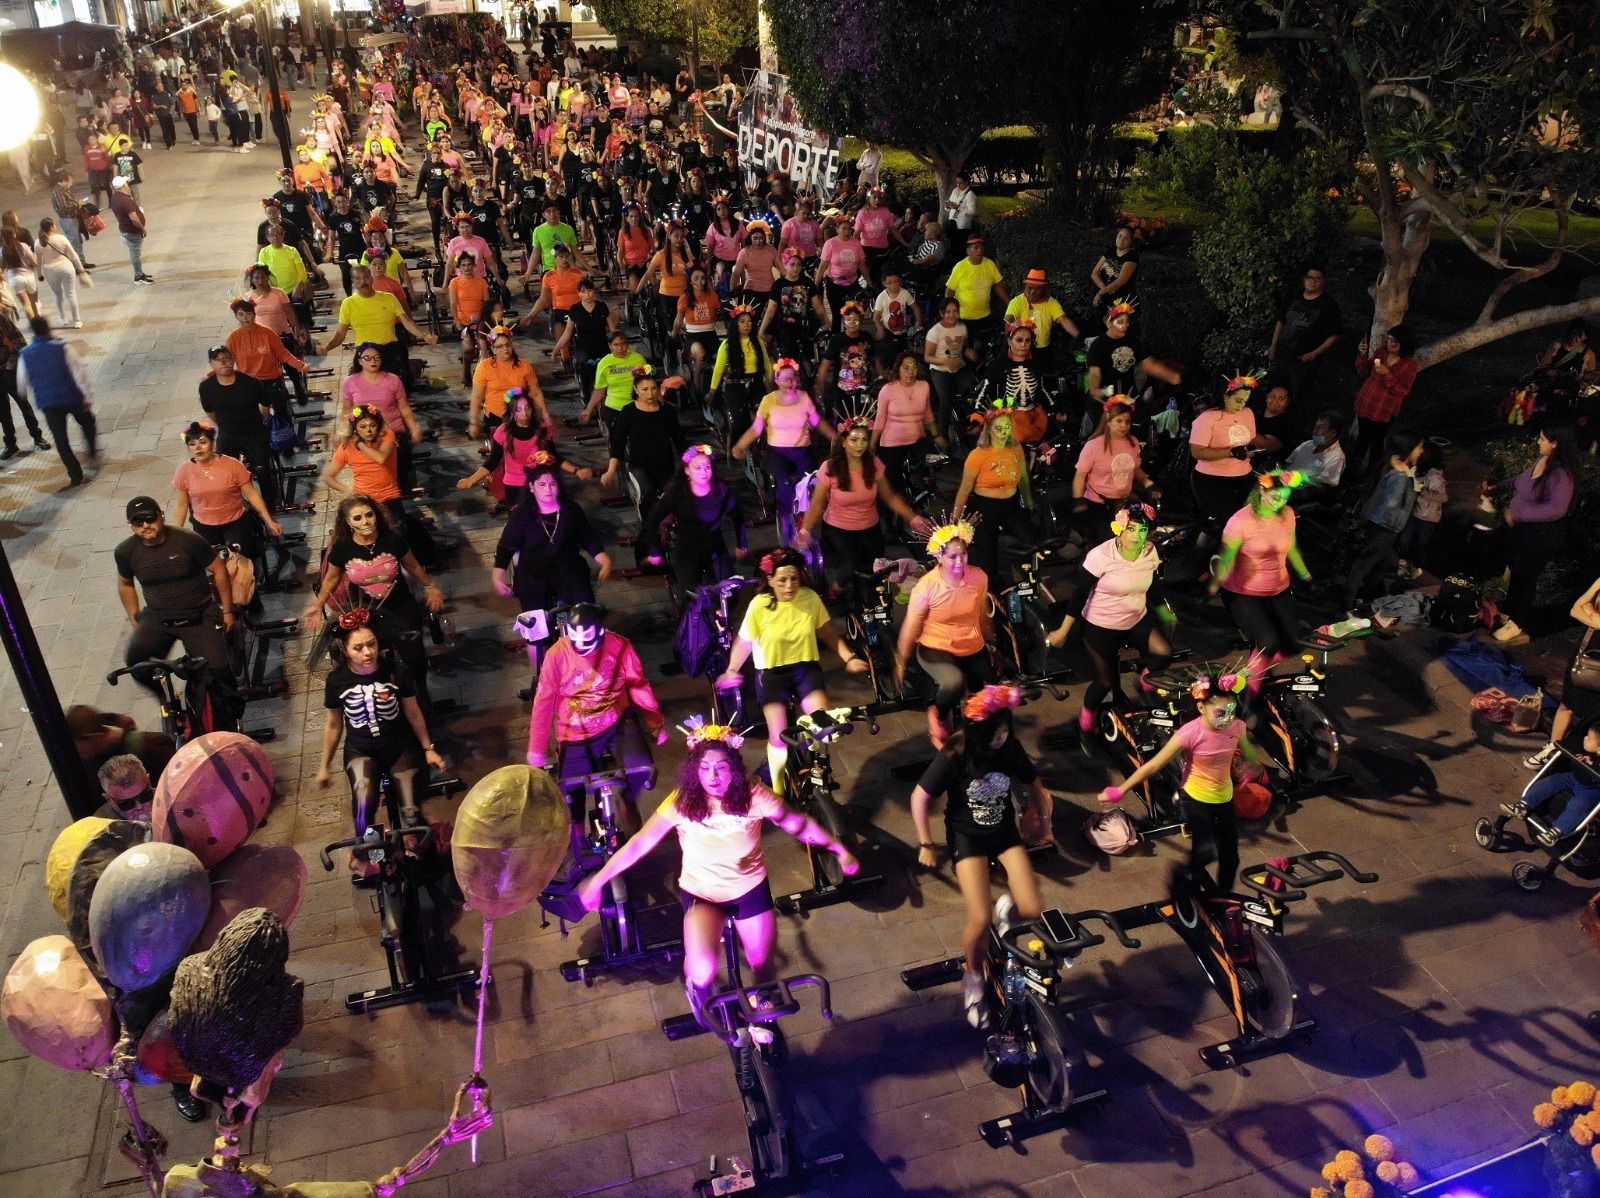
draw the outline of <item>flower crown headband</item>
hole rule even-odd
[[[680,457],[686,468],[696,457],[703,456],[715,463],[717,455],[713,446],[703,443],[689,446]]]
[[[792,370],[798,375],[800,371],[800,366],[797,360],[790,357],[781,357],[773,365],[773,371],[775,376],[779,371],[786,369]]]
[[[802,554],[791,548],[781,546],[767,552],[759,559],[758,568],[764,576],[771,578],[778,570],[787,566],[792,566],[804,572],[805,560]]]
[[[731,726],[707,722],[705,717],[697,714],[688,718],[681,724],[677,725],[678,729],[685,734],[687,748],[692,752],[703,744],[714,742],[723,744],[734,750],[740,749],[744,742],[744,734]]]
[[[1263,658],[1259,653],[1253,652],[1245,661],[1222,673],[1198,672],[1189,686],[1190,697],[1197,702],[1203,702],[1208,698],[1242,694],[1248,689],[1263,665]]]
[[[967,517],[962,519],[950,521],[935,527],[926,540],[927,552],[936,557],[952,540],[960,540],[969,546],[975,536],[975,517]]]
[[[1114,301],[1107,311],[1107,318],[1111,319],[1120,316],[1132,316],[1136,311],[1136,301],[1129,297],[1120,297]]]
[[[1153,527],[1156,522],[1157,516],[1155,509],[1148,504],[1140,502],[1132,504],[1119,510],[1111,523],[1113,534],[1119,534],[1131,524],[1138,524],[1147,529]]]
[[[1124,394],[1115,394],[1104,400],[1103,409],[1107,416],[1115,415],[1121,409],[1131,410],[1136,406],[1135,401],[1131,396]]]
[[[351,408],[349,416],[349,423],[353,426],[360,420],[366,418],[373,418],[382,426],[383,420],[381,411],[373,405],[358,405]]]
[[[202,436],[215,441],[217,434],[215,426],[199,421],[192,421],[180,431],[180,436],[186,445],[193,439]]]
[[[1278,471],[1258,473],[1256,477],[1257,484],[1264,489],[1271,489],[1277,487],[1284,487],[1292,490],[1301,486],[1307,481],[1306,475],[1299,471]]]
[[[1020,705],[1023,697],[1021,689],[1015,685],[985,685],[980,691],[968,696],[963,706],[963,714],[969,721],[978,722],[989,719],[1003,711],[1014,709]]]
[[[1253,391],[1261,384],[1260,372],[1251,371],[1226,378],[1224,389],[1224,395],[1240,390]]]

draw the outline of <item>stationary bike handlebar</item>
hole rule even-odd
[[[1242,884],[1270,902],[1281,903],[1301,901],[1307,896],[1304,888],[1348,877],[1361,884],[1371,884],[1379,881],[1379,875],[1361,870],[1340,853],[1326,850],[1313,850],[1285,859],[1280,863],[1264,863],[1241,871],[1240,878]]]
[[[420,852],[428,846],[434,834],[432,826],[422,825],[391,830],[387,835],[379,838],[353,837],[326,845],[320,851],[320,860],[325,870],[331,871],[334,867],[331,852],[349,847],[355,855],[366,859],[374,849],[388,849],[397,853],[405,850],[405,841],[409,838],[419,838],[413,851]]]
[[[814,985],[819,991],[821,1016],[830,1021],[832,1017],[830,984],[822,975],[808,973],[775,980],[762,986],[744,987],[721,992],[710,997],[706,1002],[706,1013],[719,1012],[718,1017],[710,1020],[713,1033],[730,1045],[737,1043],[739,1025],[767,1024],[797,1012],[800,1004],[792,995],[792,988]],[[764,1008],[758,1008],[750,1001],[750,993],[764,991],[775,994],[777,1001]]]
[[[171,660],[147,659],[111,672],[106,675],[106,682],[113,686],[117,685],[120,678],[140,670],[148,670],[177,676],[187,680],[198,674],[207,668],[208,662],[207,658],[196,656],[186,656]]]
[[[1103,923],[1124,947],[1135,949],[1141,946],[1141,941],[1129,935],[1116,915],[1099,909],[1089,909],[1064,916],[1071,934],[1065,938],[1059,937],[1050,930],[1044,917],[1012,927],[1001,937],[1007,950],[1032,967],[1043,970],[1053,969],[1063,964],[1069,964],[1085,950],[1103,944],[1106,937],[1086,930],[1085,923],[1092,920]],[[1042,951],[1034,951],[1029,944],[1036,940],[1042,947]]]
[[[825,745],[837,736],[854,734],[853,720],[869,718],[869,711],[864,707],[840,707],[821,710],[803,715],[781,732],[781,740],[791,748],[808,752]],[[870,730],[876,734],[877,729],[875,723]]]

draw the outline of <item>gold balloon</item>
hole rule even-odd
[[[246,1166],[235,1174],[218,1166],[203,1163],[194,1166],[184,1165],[175,1166],[165,1175],[162,1198],[373,1198],[376,1192],[372,1184],[365,1182],[300,1182],[278,1186],[269,1181],[265,1168]]]
[[[549,883],[567,850],[571,824],[567,802],[548,772],[523,765],[509,765],[493,771],[473,786],[457,812],[450,848],[456,877],[470,907],[491,919],[511,915],[529,905]]]
[[[45,883],[50,900],[59,918],[66,922],[69,915],[68,897],[73,868],[84,848],[93,837],[112,823],[109,818],[87,817],[70,824],[58,835],[48,852],[45,864]]]

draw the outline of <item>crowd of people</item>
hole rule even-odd
[[[515,55],[494,26],[464,20],[333,65],[308,107],[306,139],[264,205],[225,341],[210,347],[169,504],[137,497],[116,559],[133,663],[172,645],[222,663],[221,641],[238,618],[216,548],[254,553],[281,530],[281,458],[296,449],[291,404],[304,399],[307,364],[349,345],[319,483],[340,496],[318,585],[300,618],[332,642],[318,783],[328,785],[341,744],[358,833],[374,820],[377,777],[395,778],[405,819],[420,819],[422,771],[442,767],[425,647],[430,619],[446,604],[438,550],[413,502],[415,448],[431,434],[411,350],[446,343],[463,361],[468,453],[458,489],[486,492],[502,520],[490,584],[530,646],[528,762],[573,783],[608,752],[637,763],[666,738],[661,706],[629,640],[607,626],[604,602],[617,574],[612,529],[594,516],[600,495],[631,479],[637,567],[669,575],[679,601],[754,564],[754,579],[714,684],[725,693],[753,683],[768,739],[765,773],[748,773],[732,721],[694,723],[680,784],[580,894],[593,908],[604,885],[675,830],[683,850],[685,969],[691,1008],[704,1011],[723,919],[733,917],[758,980],[771,969],[773,906],[758,844],[763,819],[856,868],[848,847],[788,803],[783,730],[869,666],[840,619],[859,610],[859,581],[900,557],[918,562],[893,652],[897,680],[923,680],[932,758],[910,798],[922,866],[939,864],[929,808],[944,798],[947,857],[966,901],[966,1010],[984,1021],[980,942],[990,919],[990,858],[1005,868],[1008,915],[1037,916],[1041,903],[1026,848],[1051,836],[1051,797],[1012,722],[1019,691],[1003,684],[991,648],[1017,563],[1041,547],[1073,567],[1048,642],[1090,663],[1077,724],[1087,734],[1104,707],[1127,704],[1120,655],[1137,652],[1145,687],[1183,641],[1174,604],[1204,612],[1215,594],[1238,637],[1240,662],[1192,670],[1193,717],[1103,801],[1179,761],[1193,874],[1227,891],[1239,865],[1234,776],[1266,755],[1249,734],[1252,701],[1268,671],[1299,656],[1313,571],[1338,581],[1319,609],[1353,614],[1428,563],[1448,495],[1438,447],[1407,427],[1404,407],[1418,374],[1415,336],[1403,325],[1356,351],[1359,391],[1340,397],[1326,367],[1345,330],[1321,264],[1311,264],[1264,351],[1267,367],[1206,386],[1148,352],[1139,309],[1139,247],[1124,228],[1091,270],[1092,309],[1073,313],[1051,295],[1048,271],[1024,262],[1014,296],[980,226],[968,179],[931,208],[901,204],[864,158],[822,196],[741,167],[687,76],[655,78],[632,57],[546,41]],[[15,320],[31,316],[33,341],[15,336],[15,398],[34,398],[75,484],[86,478],[66,442],[72,416],[96,451],[91,390],[72,349],[55,340],[24,275],[82,275],[83,198],[64,172],[55,223],[30,239],[9,214],[0,233]],[[1552,412],[1529,469],[1486,490],[1504,503],[1509,576],[1504,641],[1532,617],[1541,570],[1560,550],[1580,471],[1575,434]],[[90,206],[104,183],[139,285],[145,219],[137,192],[152,126],[91,115],[80,122]],[[221,117],[241,150],[259,136],[248,45],[218,77],[243,90]],[[1156,533],[1177,518],[1196,525],[1200,585],[1167,579]],[[187,61],[169,54],[134,65],[157,75],[199,143]],[[241,709],[225,669],[210,685],[224,727]],[[754,546],[748,499],[775,516],[776,544]],[[1587,735],[1593,713],[1574,701],[1560,733]],[[1592,372],[1593,359],[1566,347],[1551,360]],[[320,302],[332,303],[327,337],[310,337]],[[596,421],[605,437],[595,456],[581,436]],[[1579,619],[1600,628],[1590,591]],[[5,457],[18,450],[7,407]]]

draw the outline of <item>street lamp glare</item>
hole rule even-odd
[[[38,95],[31,83],[13,66],[0,61],[0,151],[10,150],[31,138],[38,127],[41,111]]]

